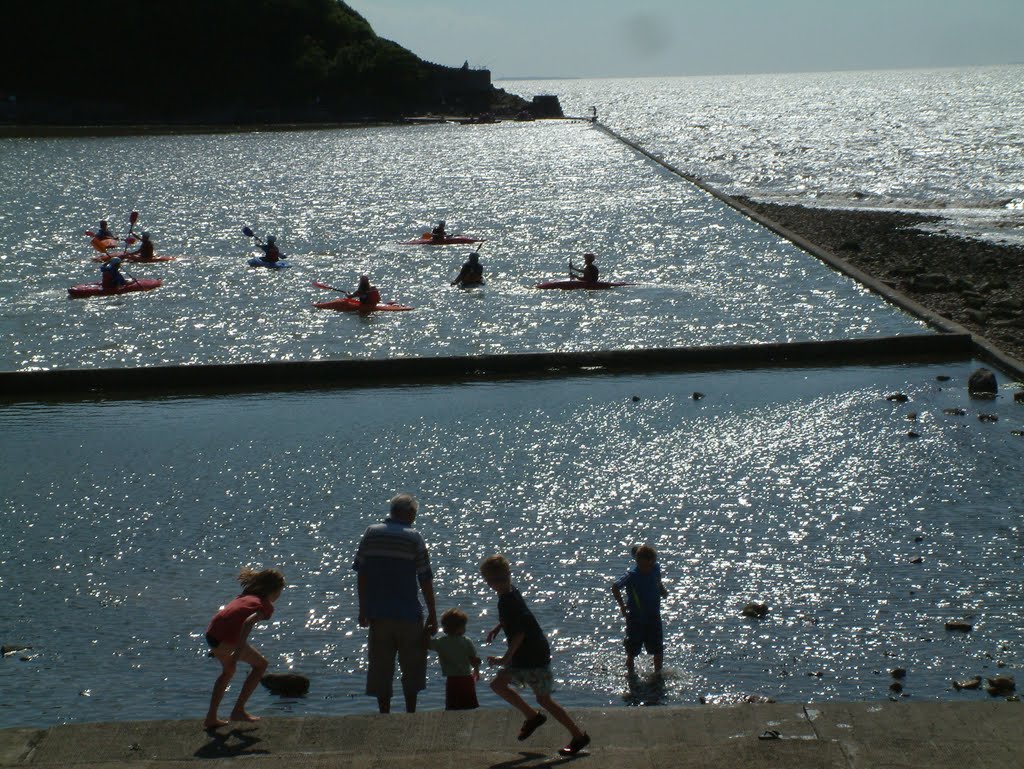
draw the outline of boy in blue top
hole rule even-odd
[[[667,590],[663,586],[655,549],[647,544],[636,546],[631,550],[637,564],[614,582],[611,590],[626,621],[626,633],[625,642],[627,673],[631,676],[635,675],[634,658],[644,647],[653,657],[654,673],[661,674],[663,659],[663,630],[660,608],[661,597],[667,597]]]

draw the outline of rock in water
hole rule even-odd
[[[305,695],[309,691],[310,683],[308,678],[299,674],[291,673],[269,673],[263,676],[261,682],[272,694],[288,697],[297,697]]]
[[[994,373],[986,368],[978,368],[970,377],[968,383],[968,391],[971,396],[980,396],[993,395],[997,394],[997,383]]]
[[[741,614],[746,617],[753,618],[762,618],[767,615],[769,609],[767,604],[752,602],[745,605],[741,611]]]

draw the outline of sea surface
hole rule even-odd
[[[257,714],[372,713],[375,702],[363,695],[365,631],[357,627],[352,555],[364,527],[381,519],[394,491],[412,490],[424,503],[418,525],[431,544],[440,606],[462,605],[481,649],[496,603],[476,574],[480,558],[503,550],[554,645],[558,699],[571,706],[681,705],[765,697],[791,702],[888,698],[890,668],[907,667],[906,694],[925,700],[988,696],[951,690],[950,679],[1016,668],[1020,661],[1021,504],[1022,410],[1005,375],[995,402],[970,402],[964,385],[977,360],[945,364],[577,377],[240,395],[117,399],[86,393],[72,400],[0,402],[0,643],[32,646],[0,660],[0,728],[91,721],[202,717],[216,672],[201,639],[210,616],[234,595],[240,566],[281,567],[289,583],[273,619],[253,635],[274,670],[297,670],[314,679],[308,698],[282,701],[259,690],[250,704]],[[920,334],[925,326],[582,121],[0,141],[0,371],[635,348]],[[595,106],[608,125],[730,192],[809,200],[824,198],[903,206],[916,188],[909,178],[889,179],[879,157],[861,155],[833,124],[886,81],[890,113],[912,120],[926,95],[962,110],[949,88],[975,93],[988,127],[962,122],[970,144],[1016,130],[994,116],[1014,97],[1007,69],[961,71],[501,84],[525,94],[556,92],[569,114]],[[608,588],[640,540],[656,545],[668,584],[666,681],[624,679],[620,619]],[[67,286],[99,278],[84,231],[104,217],[123,233],[132,209],[172,264],[128,265],[132,274],[166,280],[159,290],[104,299],[68,300]],[[952,141],[928,160],[935,185],[919,198],[1014,217],[982,201],[1020,197],[1019,146],[988,165],[963,159]],[[488,285],[466,292],[447,285],[470,249],[399,246],[443,217],[452,231],[480,237]],[[413,312],[358,317],[311,307],[337,295],[312,281],[351,290],[361,272]],[[592,293],[537,291],[535,282],[562,276],[584,251],[596,252],[603,275],[634,285]],[[293,267],[277,272],[250,268],[244,226],[276,236]],[[834,121],[802,122],[824,94],[837,103]],[[421,705],[443,707],[443,683],[435,669]],[[739,614],[748,600],[768,603],[768,617],[752,622]],[[765,151],[766,141],[788,148],[800,141],[823,145],[817,152]],[[943,630],[955,618],[975,623],[968,635]],[[720,122],[690,114],[716,103]],[[802,161],[807,191],[788,182]],[[481,684],[484,707],[504,706]],[[883,192],[864,183],[872,163]]]
[[[557,93],[567,115],[589,115],[594,106],[602,122],[719,189],[764,200],[827,207],[858,207],[903,210],[942,215],[944,222],[934,228],[993,241],[1024,245],[1024,64],[1006,66],[947,69],[587,80],[507,81],[498,84],[515,94]]]

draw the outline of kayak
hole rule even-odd
[[[281,260],[276,262],[270,262],[260,257],[255,257],[248,260],[248,264],[253,267],[264,267],[272,269],[281,269],[290,267],[291,265],[286,261]]]
[[[314,307],[320,309],[327,309],[339,311],[371,312],[378,311],[408,311],[414,308],[394,303],[379,303],[375,305],[363,305],[359,300],[351,298],[340,298],[326,302],[314,303]]]
[[[568,290],[581,289],[592,290],[609,289],[614,287],[632,285],[631,283],[617,282],[610,282],[598,281],[593,283],[589,283],[579,280],[561,280],[559,281],[550,281],[537,284],[535,288],[542,289],[557,289]]]
[[[147,291],[162,286],[162,280],[156,279],[139,279],[111,290],[103,290],[101,282],[76,285],[67,289],[69,294],[70,298],[86,298],[100,296],[108,296],[137,291]]]
[[[171,256],[156,256],[151,259],[144,259],[137,255],[120,253],[122,254],[97,254],[92,257],[93,261],[100,262],[106,262],[115,256],[120,257],[122,261],[139,262],[144,263],[175,261],[179,257]]]
[[[93,248],[102,253],[105,253],[108,249],[116,247],[119,245],[119,241],[115,238],[111,237],[105,238],[93,237],[90,241]]]
[[[405,245],[439,245],[480,243],[485,242],[481,239],[464,236],[448,236],[438,239],[434,239],[429,233],[425,233],[424,235],[417,239],[406,241],[401,241],[400,244]]]

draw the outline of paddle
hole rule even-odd
[[[342,289],[336,288],[327,284],[320,282],[316,281],[312,281],[312,286],[319,288],[344,293],[348,298],[352,298],[352,294]]]
[[[263,243],[262,239],[258,236],[255,235],[251,228],[245,225],[242,229],[243,234],[251,238],[255,238],[258,243]]]
[[[132,211],[129,218],[130,224],[129,232],[128,233],[124,240],[125,244],[122,255],[127,257],[127,247],[135,242],[135,239],[132,234],[135,225],[139,217],[138,211]]]

